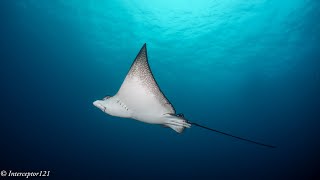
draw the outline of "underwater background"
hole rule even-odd
[[[42,179],[234,179],[319,179],[320,165],[320,93],[320,1],[316,0],[188,0],[117,0],[100,1],[56,0],[1,0],[0,5],[1,59],[0,63],[1,97],[0,146],[0,170],[27,171],[50,170],[50,176]],[[149,62],[154,75],[161,89],[179,113],[183,113],[187,119],[235,135],[277,146],[273,149],[241,141],[196,127],[187,130],[181,135],[170,129],[126,119],[108,116],[92,105],[93,101],[116,93],[143,43],[147,43]],[[14,177],[1,177],[0,179],[11,179]]]

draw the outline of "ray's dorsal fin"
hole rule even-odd
[[[145,43],[140,50],[133,63],[125,79],[116,95],[129,107],[134,108],[136,112],[140,112],[148,110],[148,113],[152,113],[155,112],[164,114],[169,113],[175,113],[174,108],[169,101],[162,92],[159,87],[151,71],[148,61],[147,50]]]

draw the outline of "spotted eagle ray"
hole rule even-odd
[[[117,117],[134,119],[145,123],[163,125],[164,127],[168,127],[181,134],[185,128],[189,128],[193,125],[228,136],[263,146],[274,148],[276,146],[269,145],[243,138],[219,131],[190,121],[185,118],[183,114],[177,114],[173,106],[165,96],[158,85],[151,71],[148,60],[146,44],[144,44],[135,59],[118,92],[113,96],[106,96],[101,100],[97,100],[93,102],[94,105],[105,113]]]

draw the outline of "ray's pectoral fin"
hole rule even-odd
[[[134,108],[134,114],[144,114],[147,110],[148,114],[154,114],[161,117],[161,114],[170,113],[175,113],[174,107],[172,105],[162,92],[155,79],[150,68],[148,61],[147,50],[145,43],[140,50],[134,61],[131,66],[116,96],[118,98],[128,106]]]

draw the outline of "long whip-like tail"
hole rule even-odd
[[[212,131],[228,136],[239,139],[245,141],[259,145],[271,148],[276,148],[276,147],[272,145],[268,145],[263,143],[258,142],[243,138],[236,136],[223,132],[217,130],[201,125],[200,124],[188,121],[186,121],[190,124],[206,129]]]

